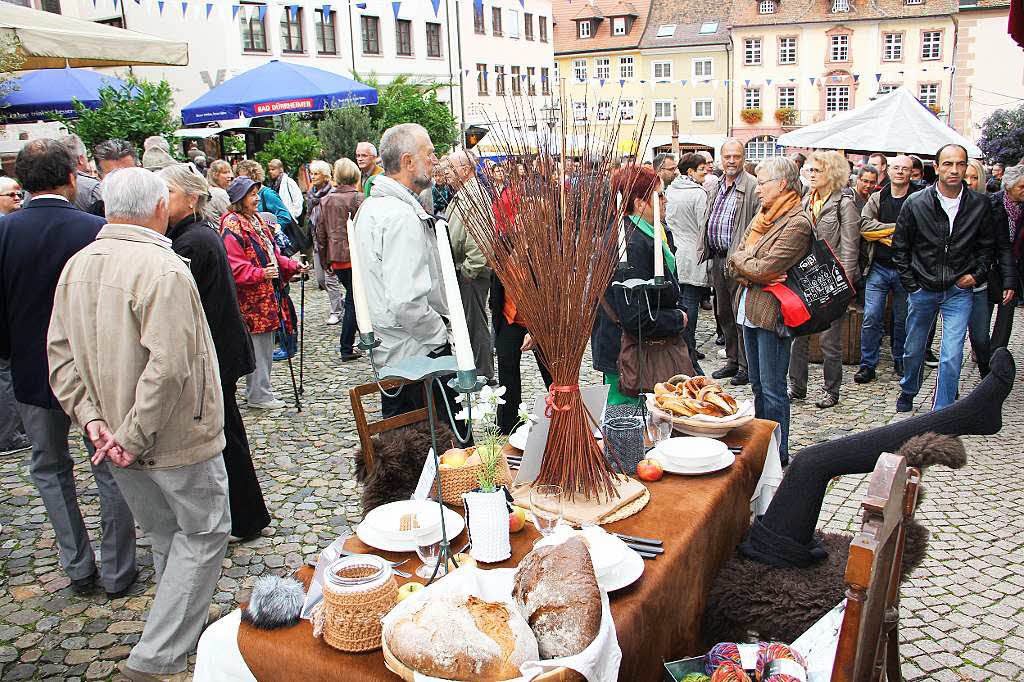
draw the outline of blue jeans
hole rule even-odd
[[[681,302],[687,316],[687,324],[684,330],[684,338],[688,346],[692,364],[697,375],[703,375],[704,372],[699,365],[696,353],[695,331],[697,326],[698,316],[700,309],[700,300],[706,290],[704,288],[686,284],[681,284]]]
[[[991,349],[990,323],[994,306],[988,299],[988,288],[974,292],[971,312],[968,324],[969,338],[977,360],[978,366],[983,374],[987,373]]]
[[[974,295],[972,290],[959,288],[955,284],[943,292],[935,292],[920,289],[908,295],[907,335],[904,362],[904,375],[900,383],[903,394],[912,398],[919,392],[923,378],[925,347],[931,326],[941,310],[943,323],[937,383],[933,410],[946,407],[955,401],[958,388],[966,332],[973,305]]]
[[[346,291],[343,307],[343,312],[340,341],[340,351],[342,355],[354,353],[354,343],[357,326],[356,322],[352,280],[352,269],[343,269],[335,271],[335,275]]]
[[[887,297],[891,291],[893,299],[893,324],[891,338],[891,349],[894,362],[899,362],[903,359],[906,336],[907,295],[900,281],[897,271],[875,263],[871,267],[865,285],[864,319],[863,319],[860,366],[874,368],[878,365],[880,344],[884,333],[884,317]]]
[[[780,458],[783,465],[788,465],[788,438],[790,419],[790,403],[787,391],[787,377],[790,359],[790,353],[793,337],[779,337],[774,331],[742,326],[743,337],[750,383],[753,392],[756,417],[775,421],[780,424],[782,435],[780,446]]]

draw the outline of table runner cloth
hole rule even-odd
[[[701,624],[707,594],[718,571],[750,525],[751,501],[758,489],[776,426],[775,422],[756,420],[728,434],[726,443],[744,446],[735,463],[725,470],[700,476],[665,475],[662,480],[648,484],[652,499],[645,509],[632,517],[604,526],[607,531],[664,540],[665,553],[653,561],[645,561],[645,572],[635,584],[610,594],[612,611],[623,656],[619,679],[640,682],[661,680],[664,661],[704,653]],[[399,679],[385,668],[381,651],[358,654],[340,653],[313,637],[309,621],[274,631],[262,631],[240,623],[234,612],[209,628],[200,642],[194,681],[327,682],[342,679],[389,682]],[[514,567],[532,547],[539,534],[529,523],[524,530],[512,536],[512,557],[491,567]],[[345,546],[349,551],[375,553],[391,558],[408,558],[408,554],[380,552],[351,537]],[[414,555],[401,569],[411,572],[419,564]],[[238,657],[252,673],[247,677],[239,672]],[[465,542],[464,533],[453,542],[457,549]],[[303,569],[307,581],[313,570]]]

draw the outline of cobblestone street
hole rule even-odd
[[[960,472],[936,467],[923,480],[928,493],[917,515],[932,532],[927,559],[902,590],[901,646],[904,676],[909,680],[1012,680],[1024,678],[1024,478],[1020,466],[1024,420],[1020,380],[1005,405],[1003,431],[995,437],[967,439],[969,462]],[[303,411],[298,415],[293,408],[267,413],[243,410],[256,466],[274,520],[261,539],[229,546],[211,613],[214,618],[236,607],[255,577],[267,572],[283,574],[316,557],[319,551],[360,519],[359,490],[354,478],[353,452],[358,444],[347,389],[372,379],[366,360],[342,364],[336,342],[340,327],[325,325],[327,296],[312,289],[307,294]],[[28,471],[28,452],[0,459],[0,679],[116,680],[116,667],[140,636],[154,589],[149,546],[139,546],[140,578],[131,596],[111,601],[101,592],[87,599],[75,596],[58,564],[53,532]],[[842,400],[835,409],[819,410],[813,405],[821,380],[820,365],[811,365],[808,400],[794,403],[790,450],[797,456],[801,447],[885,423],[894,417],[898,386],[885,348],[877,381],[863,386],[853,383],[854,367],[845,367]],[[847,477],[834,484],[825,501],[822,522],[829,530],[854,531],[867,477]],[[99,500],[78,435],[72,435],[80,500],[95,546],[98,550]],[[702,311],[698,338],[707,357],[701,364],[707,373],[721,366],[711,312]],[[278,398],[292,400],[287,363],[277,362],[273,376]],[[532,356],[524,357],[525,396],[540,387],[540,379]],[[976,384],[979,377],[967,351],[961,387],[964,393]],[[1024,321],[1018,323],[1010,350],[1020,359],[1024,336]],[[601,383],[591,368],[588,354],[581,383]],[[930,369],[921,396],[929,396],[935,381]],[[737,397],[749,397],[749,386],[735,390]]]

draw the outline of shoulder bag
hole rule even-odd
[[[659,339],[640,340],[624,329],[618,316],[602,296],[601,304],[606,314],[621,332],[620,349],[617,360],[619,376],[618,386],[621,393],[635,398],[643,392],[653,392],[655,384],[678,374],[693,376],[695,372],[687,345],[681,333],[674,337]]]

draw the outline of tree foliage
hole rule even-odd
[[[14,72],[20,69],[24,62],[24,58],[18,53],[18,42],[16,38],[12,36],[4,36],[0,38],[0,96],[6,95],[15,89],[13,81],[16,76]]]
[[[1010,165],[1018,164],[1024,156],[1024,104],[1013,110],[998,110],[991,114],[984,122],[978,144],[982,150],[990,159]]]
[[[282,161],[288,171],[293,172],[302,165],[307,163],[319,157],[321,153],[321,144],[314,129],[309,123],[295,116],[286,116],[282,130],[277,133],[273,137],[256,156],[256,160],[265,165],[272,159],[278,159]]]
[[[427,130],[438,154],[446,153],[455,143],[459,134],[455,118],[447,105],[437,99],[437,92],[443,85],[436,83],[413,83],[407,75],[399,75],[386,85],[380,85],[374,76],[363,78],[356,75],[357,79],[376,88],[378,92],[378,104],[370,108],[370,117],[377,130],[383,131],[397,124],[411,122],[420,124]]]
[[[341,158],[355,159],[355,147],[359,142],[368,141],[377,146],[381,131],[373,121],[369,107],[352,105],[332,108],[325,112],[317,128],[317,133],[323,152],[323,157],[331,162]]]
[[[130,76],[123,78],[124,85],[106,84],[99,89],[100,106],[92,110],[76,100],[71,103],[77,115],[76,120],[60,116],[56,117],[71,132],[79,136],[88,149],[101,142],[110,139],[124,139],[130,142],[141,152],[144,140],[149,136],[158,135],[166,137],[174,150],[173,132],[180,127],[180,119],[172,115],[173,105],[173,92],[167,81],[151,82]]]

